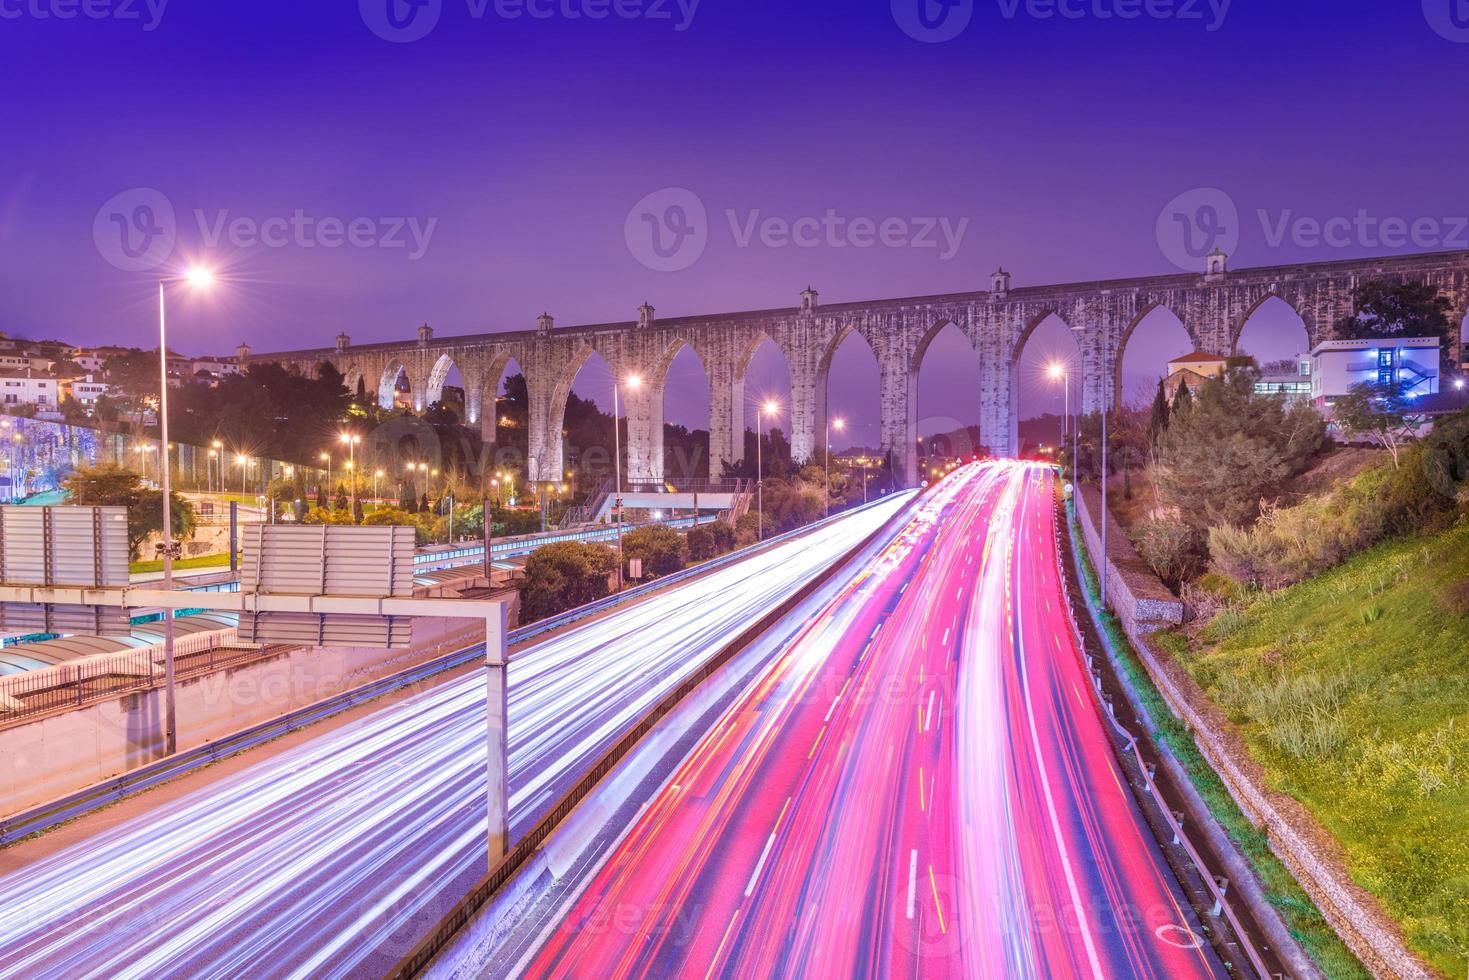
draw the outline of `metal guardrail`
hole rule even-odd
[[[419,974],[451,942],[453,938],[525,864],[560,825],[634,749],[650,731],[712,675],[801,604],[888,532],[889,528],[908,519],[908,511],[900,511],[712,655],[655,705],[587,770],[485,876],[445,915],[436,928],[421,940],[388,975],[392,980],[406,980]]]
[[[0,848],[165,782],[385,695],[483,658],[483,643],[478,643],[235,733],[103,781],[91,787],[0,819]],[[751,548],[743,549],[554,616],[510,631],[506,642],[515,646],[688,579],[739,561],[760,550],[767,549],[880,503],[882,499],[783,534]]]
[[[1103,696],[1101,672],[1095,667],[1093,656],[1088,652],[1074,613],[1076,602],[1063,568],[1060,578],[1073,614],[1069,618],[1077,647],[1083,652],[1097,698],[1111,727],[1125,743],[1121,751],[1133,756],[1141,773],[1149,799],[1153,802],[1172,835],[1172,843],[1183,848],[1215,903],[1209,911],[1212,917],[1225,916],[1257,975],[1268,979],[1272,974],[1228,898],[1228,880],[1208,873],[1204,859],[1183,829],[1182,822],[1162,801],[1152,767],[1139,751],[1139,738],[1117,721],[1111,700]],[[1085,576],[1082,564],[1082,546],[1063,504],[1058,501],[1057,506],[1061,513],[1056,532],[1058,555],[1064,550],[1060,526],[1065,523],[1075,572],[1085,593]],[[1109,658],[1115,666],[1119,659],[1089,595],[1083,595],[1081,601]]]

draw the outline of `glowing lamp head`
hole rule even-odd
[[[833,423],[833,427],[838,431],[844,430],[845,422],[843,418],[836,418]]]
[[[244,466],[249,460],[249,458],[243,454],[239,454],[236,458],[237,464]]]
[[[627,377],[625,382],[628,388],[635,390],[641,387],[642,383],[641,375],[633,374]]]
[[[779,409],[778,405],[775,401],[771,400],[764,403],[763,408],[765,414],[772,416],[776,415]]]
[[[1065,373],[1065,366],[1058,362],[1049,365],[1048,370],[1049,377],[1056,380],[1063,378]]]
[[[193,288],[202,290],[210,288],[214,284],[215,278],[214,273],[206,267],[200,266],[194,266],[187,270],[184,277],[185,281]]]

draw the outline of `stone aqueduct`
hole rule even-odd
[[[1013,288],[1008,273],[996,272],[991,291],[821,306],[817,292],[807,289],[798,308],[661,319],[645,304],[636,321],[560,328],[545,314],[534,330],[440,338],[423,326],[416,341],[353,345],[344,333],[333,348],[257,354],[239,349],[245,362],[277,361],[305,374],[330,361],[354,390],[360,377],[390,407],[400,371],[406,374],[419,411],[439,399],[451,366],[457,366],[464,381],[469,422],[481,424],[487,442],[494,438],[493,404],[502,375],[512,356],[526,377],[529,399],[529,480],[556,479],[562,469],[564,408],[575,376],[595,351],[618,376],[640,375],[641,387],[624,391],[629,481],[657,481],[663,477],[664,388],[671,362],[684,346],[692,347],[703,363],[710,385],[710,468],[716,476],[723,461],[739,462],[744,452],[745,373],[758,346],[769,337],[785,356],[791,378],[790,439],[796,458],[809,458],[819,449],[825,424],[828,369],[837,346],[854,330],[867,340],[879,364],[881,443],[909,484],[917,482],[917,375],[926,350],[939,330],[952,323],[969,339],[975,353],[974,380],[981,397],[980,437],[996,455],[1012,455],[1018,447],[1017,368],[1021,348],[1038,324],[1055,314],[1073,330],[1082,359],[1082,407],[1089,413],[1120,397],[1121,352],[1134,328],[1150,311],[1163,306],[1176,314],[1199,351],[1232,354],[1246,319],[1265,301],[1278,296],[1303,319],[1312,346],[1329,338],[1335,320],[1352,312],[1351,290],[1366,278],[1391,277],[1430,282],[1451,299],[1456,325],[1469,313],[1469,251],[1229,270],[1225,255],[1209,256],[1205,273]]]

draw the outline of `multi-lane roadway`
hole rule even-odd
[[[255,977],[372,975],[384,972],[485,871],[485,691],[481,677],[469,674],[150,809],[143,815],[38,860],[27,860],[26,844],[0,856],[0,907],[0,976],[113,977]],[[637,719],[725,642],[874,532],[912,499],[904,494],[520,651],[509,668],[509,771],[512,836],[518,836]]]
[[[1224,976],[1124,781],[1068,620],[1057,554],[1053,474],[1039,465],[996,463],[964,467],[932,491],[907,529],[818,615],[732,706],[675,772],[518,968],[528,977],[967,976],[989,978],[1215,977]]]

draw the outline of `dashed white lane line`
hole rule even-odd
[[[915,910],[916,877],[917,859],[917,852],[914,848],[910,853],[910,861],[906,908],[906,917],[910,920],[914,918]]]

